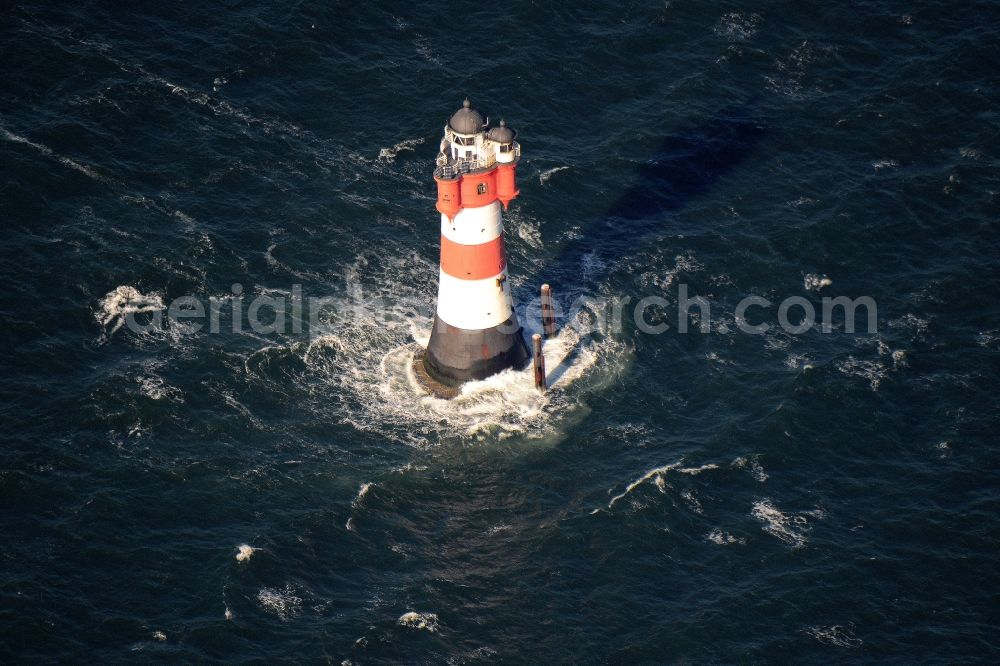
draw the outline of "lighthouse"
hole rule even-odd
[[[502,212],[518,194],[515,175],[520,153],[515,131],[502,120],[494,128],[467,98],[446,124],[434,170],[441,227],[439,285],[436,312],[429,342],[420,365],[430,379],[453,390],[463,382],[485,378],[506,369],[524,367],[529,355],[513,305],[505,252]]]

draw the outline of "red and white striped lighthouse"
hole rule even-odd
[[[523,367],[529,356],[513,306],[507,271],[501,209],[519,194],[514,175],[521,154],[515,131],[502,120],[495,128],[467,100],[446,124],[434,174],[438,192],[437,209],[441,214],[441,245],[438,302],[432,333],[423,360],[424,369],[431,378],[452,388],[466,381],[484,378],[511,367]]]

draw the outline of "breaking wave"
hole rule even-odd
[[[717,545],[746,545],[746,539],[737,537],[718,528],[715,528],[705,535],[706,540]]]
[[[107,294],[99,303],[95,317],[104,330],[103,336],[104,340],[110,339],[119,329],[127,323],[127,316],[145,313],[160,313],[166,308],[162,297],[159,293],[144,294],[134,287],[123,284]]]
[[[0,132],[6,140],[28,146],[43,155],[54,160],[67,167],[98,181],[106,181],[107,179],[91,167],[64,156],[56,153],[51,149],[45,145],[34,142],[22,136],[13,133],[3,127],[0,127]]]
[[[277,616],[283,620],[287,620],[298,613],[304,600],[297,595],[296,591],[291,585],[287,585],[282,589],[264,587],[258,592],[257,599],[259,603],[264,610]]]
[[[435,633],[438,631],[439,623],[438,617],[435,613],[410,611],[401,615],[397,622],[401,626]]]
[[[862,644],[862,640],[855,637],[853,625],[844,626],[840,625],[833,625],[828,627],[822,627],[814,626],[806,628],[804,631],[818,640],[819,642],[839,647],[856,648]]]
[[[544,186],[552,177],[555,174],[561,171],[567,170],[571,167],[567,166],[559,166],[557,167],[551,168],[544,171],[539,174],[539,183]]]
[[[407,151],[413,151],[415,146],[424,143],[424,138],[417,138],[402,141],[389,148],[381,148],[377,160],[392,163],[400,152]]]
[[[697,475],[704,471],[717,469],[718,465],[711,463],[695,467],[682,467],[683,461],[673,463],[651,469],[635,480],[628,484],[622,492],[612,497],[607,506],[608,510],[613,508],[616,503],[624,498],[638,487],[647,482],[653,482],[660,492],[665,492],[665,475],[671,471],[691,475]],[[700,507],[696,502],[695,506]]]
[[[763,524],[763,531],[796,548],[800,548],[807,543],[807,534],[811,529],[808,517],[823,517],[822,511],[805,512],[794,514],[787,514],[778,509],[770,499],[763,499],[753,504],[751,515]]]

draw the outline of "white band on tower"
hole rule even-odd
[[[508,271],[504,270],[493,277],[477,280],[464,280],[449,275],[442,270],[440,274],[437,314],[441,320],[452,326],[468,330],[474,330],[492,328],[505,322],[512,314],[510,290],[506,279]]]
[[[500,236],[503,231],[503,226],[501,212],[501,205],[499,201],[494,201],[488,205],[474,208],[462,208],[451,220],[445,215],[441,214],[441,232],[443,236],[452,241],[463,245],[474,245],[489,242]]]

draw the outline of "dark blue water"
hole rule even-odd
[[[996,2],[693,3],[675,2],[388,6],[299,2],[274,7],[23,3],[5,9],[0,36],[0,248],[3,444],[0,451],[0,662],[663,663],[989,663],[997,660],[1000,340],[999,6]],[[547,280],[563,298],[661,297],[669,304],[646,314],[673,327],[663,335],[643,334],[629,315],[619,330],[564,334],[548,344],[554,388],[540,397],[526,372],[486,381],[451,403],[420,396],[408,372],[415,346],[429,334],[436,284],[438,230],[431,167],[444,121],[464,97],[520,130],[520,196],[506,218],[512,282],[522,304]],[[772,328],[762,336],[736,332],[736,307],[749,294],[771,300],[870,296],[877,304],[876,330],[785,333],[770,309],[751,310]],[[363,308],[336,307],[297,331],[233,331],[233,284],[252,297],[332,296]],[[175,323],[137,331],[122,323],[129,312],[145,322],[185,295],[225,302],[218,334]],[[675,306],[682,285],[711,306],[710,331],[679,334]]]

